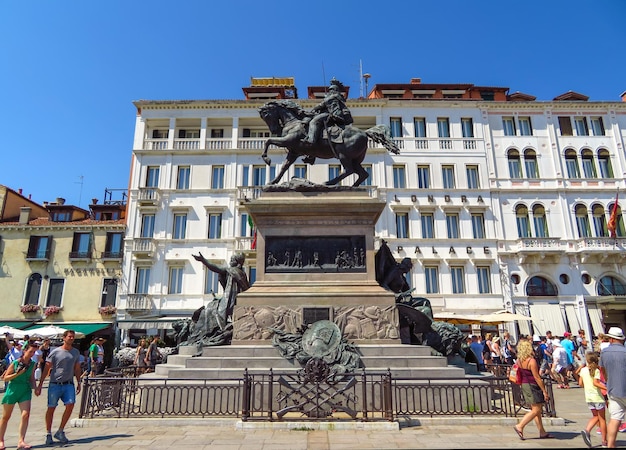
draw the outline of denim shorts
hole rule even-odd
[[[590,410],[602,410],[606,408],[606,404],[603,402],[599,403],[593,402],[587,402],[587,405]]]
[[[50,383],[48,389],[48,408],[55,408],[58,404],[59,400],[63,401],[64,405],[74,404],[76,400],[76,392],[74,384],[58,384]]]

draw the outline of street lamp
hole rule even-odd
[[[372,74],[366,73],[362,75],[365,81],[365,96],[367,99],[368,93],[368,81]]]

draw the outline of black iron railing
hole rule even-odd
[[[393,378],[390,372],[342,374],[317,379],[306,377],[301,373],[269,372],[251,375],[246,369],[241,379],[177,379],[137,377],[136,366],[107,372],[102,376],[84,379],[79,418],[180,417],[239,417],[245,421],[308,421],[345,421],[355,420],[362,421],[391,420],[404,416],[496,416],[515,417],[525,413],[530,406],[524,402],[520,387],[511,383],[505,375],[470,378],[429,380],[412,378]],[[551,380],[544,379],[551,399],[544,405],[544,415],[556,417]]]

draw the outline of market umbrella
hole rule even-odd
[[[504,323],[516,321],[530,321],[534,320],[531,317],[520,314],[508,312],[508,311],[503,310],[488,314],[480,316],[478,317],[482,323]]]
[[[60,339],[63,337],[63,333],[68,329],[52,325],[42,327],[25,330],[30,336],[41,338]],[[75,334],[76,338],[83,338],[85,337],[84,333],[76,331]]]
[[[438,321],[442,321],[457,325],[462,324],[477,324],[481,323],[480,316],[466,315],[459,314],[454,312],[442,312],[434,313],[434,320]]]
[[[12,338],[17,339],[23,339],[27,333],[23,330],[7,326],[1,326],[0,329],[0,336],[4,336],[6,332],[10,334]]]

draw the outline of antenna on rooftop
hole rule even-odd
[[[79,184],[80,184],[79,198],[78,205],[76,205],[80,207],[82,198],[82,193],[84,176],[80,175],[79,177],[80,181],[74,183]]]

